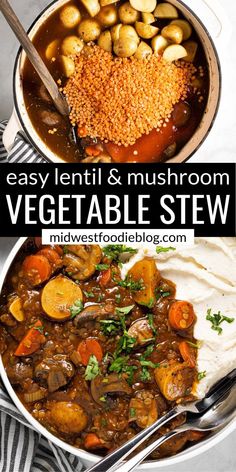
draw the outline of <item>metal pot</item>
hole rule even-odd
[[[226,44],[230,29],[229,23],[226,16],[223,8],[218,4],[218,0],[168,0],[174,5],[183,13],[186,18],[194,27],[203,45],[205,52],[208,64],[210,79],[210,88],[207,106],[203,118],[196,131],[190,140],[179,153],[179,154],[168,162],[183,162],[189,159],[198,149],[208,135],[214,123],[219,107],[221,92],[221,67],[218,53]],[[14,108],[12,116],[5,131],[3,138],[4,145],[9,152],[12,147],[18,131],[23,131],[27,138],[38,151],[43,156],[50,162],[59,163],[63,160],[51,151],[38,135],[31,122],[26,109],[24,101],[22,83],[22,71],[26,57],[25,53],[20,50],[17,57],[15,65],[13,82],[14,98]],[[67,2],[69,0],[54,0],[52,4],[47,7],[34,22],[29,31],[29,36],[32,39],[40,27],[50,14]]]
[[[80,457],[86,467],[89,467],[97,462],[100,458],[96,455],[77,448],[59,439],[42,426],[28,411],[23,405],[14,391],[10,383],[8,378],[0,356],[0,374],[3,382],[9,394],[16,406],[33,428],[48,439],[50,441],[68,452]],[[236,429],[236,422],[235,420],[218,432],[209,436],[200,443],[193,446],[174,456],[156,461],[148,461],[138,467],[136,470],[148,472],[152,472],[163,467],[174,465],[192,458],[206,451],[217,444],[222,440],[227,437],[230,433]],[[29,238],[20,238],[11,251],[6,261],[0,276],[0,292],[1,292],[12,264],[13,264],[18,254],[27,242]]]

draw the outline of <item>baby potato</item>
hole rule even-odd
[[[171,24],[176,25],[182,29],[183,35],[183,41],[185,41],[189,39],[192,33],[192,28],[190,24],[185,20],[180,19],[176,19],[172,21]]]
[[[100,11],[96,18],[104,27],[110,27],[116,24],[118,20],[118,12],[116,7],[112,5],[108,5],[104,7],[100,9]]]
[[[169,3],[162,3],[158,4],[154,12],[154,16],[158,18],[174,19],[179,17],[178,12],[178,11],[176,8],[176,7]]]
[[[187,56],[184,57],[184,60],[188,62],[193,62],[195,58],[198,48],[198,44],[194,41],[187,41],[183,43],[183,47],[185,48],[187,52]]]
[[[137,41],[131,38],[120,38],[114,42],[114,53],[119,57],[125,58],[133,56],[137,50],[138,44],[137,46]]]
[[[157,4],[157,0],[130,0],[130,3],[132,7],[138,11],[142,12],[149,13],[153,12],[155,9]]]
[[[150,24],[154,22],[155,20],[155,18],[153,14],[152,13],[148,13],[142,12],[142,19],[143,23],[148,24]]]
[[[115,3],[116,3],[117,0],[100,0],[100,4],[102,7],[108,5]]]
[[[81,0],[82,3],[90,15],[92,17],[96,16],[99,12],[100,11],[100,7],[99,0]]]
[[[62,10],[60,14],[60,19],[63,24],[64,27],[67,28],[73,28],[77,26],[81,20],[81,15],[79,10],[76,6],[70,5],[72,6],[65,6]]]
[[[97,40],[101,33],[101,27],[97,20],[93,19],[83,19],[79,25],[78,30],[79,36],[86,42],[94,41]]]
[[[164,50],[163,57],[166,61],[171,62],[176,61],[183,58],[187,56],[187,52],[185,48],[181,45],[173,44],[169,46]]]
[[[143,41],[141,41],[135,54],[135,56],[136,58],[141,60],[144,59],[153,54],[152,48],[146,43]]]
[[[161,35],[157,35],[152,39],[151,43],[154,53],[158,55],[161,55],[166,48],[169,44],[169,41]]]
[[[177,25],[171,24],[162,29],[161,33],[163,37],[167,39],[171,42],[177,44],[181,44],[181,43],[183,40],[183,32],[181,28]]]
[[[105,50],[105,51],[112,52],[112,43],[111,34],[109,30],[105,30],[107,31],[102,32],[98,39],[98,44],[101,48]]]
[[[61,48],[62,54],[65,56],[75,55],[80,53],[84,46],[84,44],[82,40],[76,36],[74,36],[73,35],[65,38],[62,43]]]
[[[75,403],[64,401],[60,401],[53,404],[49,413],[49,420],[56,429],[63,433],[70,434],[79,434],[82,430],[86,428],[88,422],[88,418],[85,412],[82,407]]]
[[[68,78],[75,72],[75,64],[72,58],[62,55],[59,57],[59,62],[63,75]]]
[[[56,39],[49,43],[45,51],[45,55],[47,60],[52,60],[52,58],[56,56],[58,53],[60,44],[60,40],[58,39]]]
[[[130,2],[127,2],[120,6],[119,11],[119,15],[120,21],[124,24],[132,24],[139,20],[140,14],[140,13],[133,8],[130,4]]]
[[[135,24],[135,27],[138,34],[141,38],[146,39],[150,39],[152,38],[158,33],[159,29],[149,24],[146,24],[142,22],[138,22],[138,20]]]
[[[114,42],[119,39],[119,33],[122,26],[122,24],[120,23],[116,25],[111,28],[111,37],[113,42]]]
[[[119,38],[117,39],[122,39],[127,40],[131,39],[135,40],[138,45],[140,41],[140,40],[135,28],[130,25],[122,25],[119,31]]]

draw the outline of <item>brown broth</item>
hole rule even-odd
[[[44,111],[55,112],[54,106],[40,97],[39,93],[39,89],[42,84],[40,79],[27,58],[23,72],[23,89],[26,108],[32,123],[40,138],[50,149],[55,154],[67,162],[80,162],[83,158],[77,146],[73,141],[71,137],[71,128],[69,120],[60,117],[60,122],[55,125],[50,126],[42,121],[40,114]],[[199,95],[194,94],[190,91],[186,101],[190,106],[192,116],[187,125],[179,128],[173,125],[163,141],[161,133],[155,133],[155,146],[154,151],[149,149],[147,156],[142,150],[146,136],[142,137],[137,141],[139,145],[139,160],[133,154],[133,145],[124,149],[124,155],[116,157],[116,151],[111,154],[114,162],[158,162],[167,160],[169,158],[162,149],[167,149],[169,145],[176,143],[176,153],[179,152],[194,133],[202,118],[206,105],[209,89],[209,81],[207,63],[205,55],[202,47],[200,44],[194,63],[196,67],[202,66],[204,71],[203,85],[200,93],[204,99],[199,103]],[[56,81],[60,81],[62,88],[67,80],[63,78],[57,60],[53,61],[49,61],[45,59],[45,52],[46,48],[50,42],[57,38],[62,40],[69,35],[78,35],[77,31],[78,27],[70,29],[66,29],[62,24],[59,17],[61,8],[52,14],[39,29],[34,38],[33,43],[43,59]],[[88,17],[88,15],[79,1],[79,7],[83,18]],[[199,45],[199,39],[194,31],[190,39],[196,40]],[[78,6],[78,2],[71,1],[67,4]],[[50,134],[55,127],[55,134]],[[159,146],[160,140],[164,142]]]

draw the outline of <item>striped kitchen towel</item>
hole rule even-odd
[[[47,162],[32,146],[26,139],[23,133],[19,132],[16,137],[14,145],[9,154],[7,153],[2,140],[3,133],[7,125],[7,121],[0,122],[0,162],[3,163],[45,163]]]
[[[36,432],[19,411],[11,400],[0,380],[0,472],[79,472],[85,469],[79,458],[55,446],[49,441]],[[26,140],[24,136],[20,134],[16,137],[13,148],[8,155],[2,143],[2,135],[5,129],[7,122],[2,122],[0,125],[0,162],[4,163],[8,162],[13,163],[44,163],[46,162],[32,147]]]

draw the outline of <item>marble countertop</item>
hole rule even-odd
[[[210,136],[205,143],[199,154],[195,156],[194,160],[202,161],[235,162],[236,158],[234,146],[235,141],[236,119],[236,94],[234,90],[236,81],[236,49],[232,37],[229,44],[224,47],[222,52],[223,72],[223,97],[220,110],[217,121]],[[173,467],[167,467],[163,469],[167,472],[188,472],[191,470],[195,472],[235,472],[236,468],[236,432],[235,432],[215,447],[194,459]],[[12,88],[12,71],[15,58],[18,47],[18,43],[2,16],[0,14],[0,26],[1,36],[0,59],[1,66],[0,71],[0,81],[1,85],[0,94],[0,120],[7,119],[10,115],[13,107]],[[48,0],[10,0],[10,2],[19,16],[26,29],[29,27],[32,21],[46,5],[50,3]],[[0,238],[0,269],[9,251],[15,242],[15,238]],[[232,0],[220,0],[226,11],[229,10],[232,25],[236,26],[236,3]],[[231,43],[233,47],[229,47]]]

